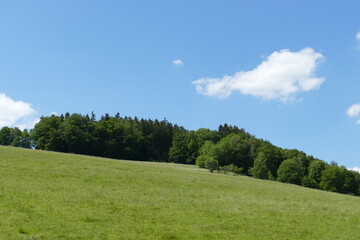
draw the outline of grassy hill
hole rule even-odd
[[[360,239],[360,198],[304,188],[297,186],[243,177],[211,173],[193,166],[159,163],[121,161],[67,154],[0,147],[0,239],[162,239],[290,239]]]

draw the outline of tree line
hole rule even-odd
[[[122,117],[118,113],[114,116],[105,113],[98,121],[94,113],[90,115],[72,114],[67,113],[59,116],[54,115],[41,117],[40,121],[29,131],[16,128],[3,127],[0,131],[0,144],[11,146],[80,154],[120,159],[182,163],[187,164],[195,164],[202,168],[225,173],[231,172],[263,179],[295,184],[307,187],[348,194],[360,195],[360,173],[346,169],[344,166],[339,166],[334,162],[328,163],[307,155],[303,152],[295,149],[282,149],[265,140],[257,138],[244,130],[228,124],[220,125],[217,130],[202,128],[195,131],[170,123],[166,120],[157,120]]]

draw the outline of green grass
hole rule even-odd
[[[327,239],[360,239],[360,198],[299,187],[292,185],[237,176],[210,173],[195,166],[143,162],[121,161],[67,154],[0,147],[0,239],[87,239],[217,239]]]

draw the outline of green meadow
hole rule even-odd
[[[268,239],[337,239],[356,240],[360,239],[360,198],[300,187],[293,185],[255,179],[247,177],[213,173],[195,166],[163,163],[124,161],[84,156],[6,147],[0,147],[0,239],[10,240],[15,239],[133,239],[239,239],[243,240]]]

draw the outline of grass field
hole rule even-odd
[[[67,154],[4,147],[0,147],[0,239],[120,239],[252,239],[348,239],[360,240],[360,198],[303,188],[297,186],[237,176],[210,173],[195,166],[114,160]]]

